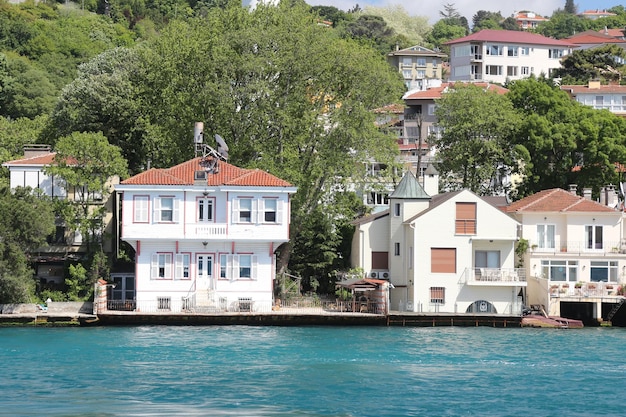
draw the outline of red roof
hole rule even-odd
[[[606,29],[602,29],[598,31],[599,33],[610,36],[616,38],[623,38],[625,35],[624,31],[625,32],[624,28],[614,28],[612,29],[608,28]]]
[[[56,152],[52,152],[25,158],[9,161],[2,164],[6,166],[27,165],[51,165],[54,161],[55,155],[56,157]]]
[[[382,114],[389,113],[396,113],[403,114],[404,112],[404,104],[395,103],[394,104],[390,104],[380,108],[374,109],[374,113]]]
[[[29,166],[33,165],[40,166],[47,166],[54,165],[55,163],[56,152],[50,152],[48,153],[42,154],[34,156],[6,162],[1,165],[6,166]],[[72,158],[68,158],[67,161],[71,164],[72,162],[76,162],[76,160]]]
[[[623,41],[612,36],[599,32],[592,30],[588,30],[572,36],[568,37],[567,40],[575,44],[595,44],[618,43],[622,43]]]
[[[507,213],[542,212],[615,212],[615,210],[597,202],[585,198],[559,188],[555,188],[542,191],[512,203],[507,207],[502,208]]]
[[[454,82],[442,83],[441,86],[428,88],[427,90],[424,90],[409,92],[402,98],[406,100],[419,99],[432,99],[432,100],[441,98],[443,93],[450,89],[454,89],[456,84],[465,85],[471,84],[488,91],[494,91],[499,94],[506,94],[509,90],[498,85],[485,82],[475,82],[471,83],[458,81],[460,82]]]
[[[217,173],[207,172],[207,185],[212,186],[226,185],[237,186],[291,187],[291,184],[273,175],[259,169],[248,169],[240,168],[225,162],[221,161],[217,164],[219,168]],[[120,184],[129,185],[194,185],[194,175],[196,171],[204,171],[204,168],[200,165],[201,157],[198,157],[167,169],[151,169],[124,180]]]
[[[517,20],[541,21],[548,21],[549,19],[535,13],[529,12],[519,12],[513,17]]]
[[[582,93],[595,94],[593,93],[609,94],[613,93],[626,94],[626,85],[612,85],[600,85],[596,87],[589,87],[589,85],[563,85],[559,88],[574,96]]]
[[[508,43],[553,46],[570,47],[577,46],[565,41],[549,38],[541,35],[523,31],[498,30],[490,29],[484,29],[480,31],[461,38],[452,40],[445,43],[447,45],[469,42],[487,42]]]

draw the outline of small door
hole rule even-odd
[[[198,289],[214,289],[213,270],[213,255],[205,254],[197,254],[197,262],[196,269],[197,277],[196,277]]]

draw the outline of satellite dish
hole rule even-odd
[[[217,142],[219,147],[223,149],[224,151],[228,151],[229,149],[226,143],[222,137],[218,134],[215,134],[215,138]]]

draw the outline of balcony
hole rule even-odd
[[[476,286],[527,286],[525,269],[521,268],[466,268],[464,272],[464,281],[467,285]]]
[[[566,255],[596,255],[600,256],[613,255],[621,255],[626,254],[626,242],[614,241],[605,241],[601,243],[594,243],[590,244],[585,241],[570,241],[556,242],[548,247],[541,247],[535,240],[530,242],[530,250],[532,254],[551,255],[555,255],[559,254]]]
[[[227,226],[224,222],[224,224],[215,224],[199,225],[195,226],[195,238],[204,239],[209,239],[222,238],[226,237],[227,233]]]
[[[624,294],[622,286],[614,282],[581,282],[577,283],[571,282],[563,282],[559,283],[552,281],[550,287],[549,286],[550,297],[555,298],[603,298],[612,297],[621,298]]]

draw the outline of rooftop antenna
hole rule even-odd
[[[205,172],[218,173],[219,171],[218,163],[220,160],[225,161],[228,159],[228,147],[225,141],[220,135],[216,134],[215,137],[217,144],[217,150],[209,145],[203,142],[204,134],[204,126],[203,122],[196,122],[194,128],[194,139],[195,153],[196,157],[201,156],[200,164],[203,168]]]

